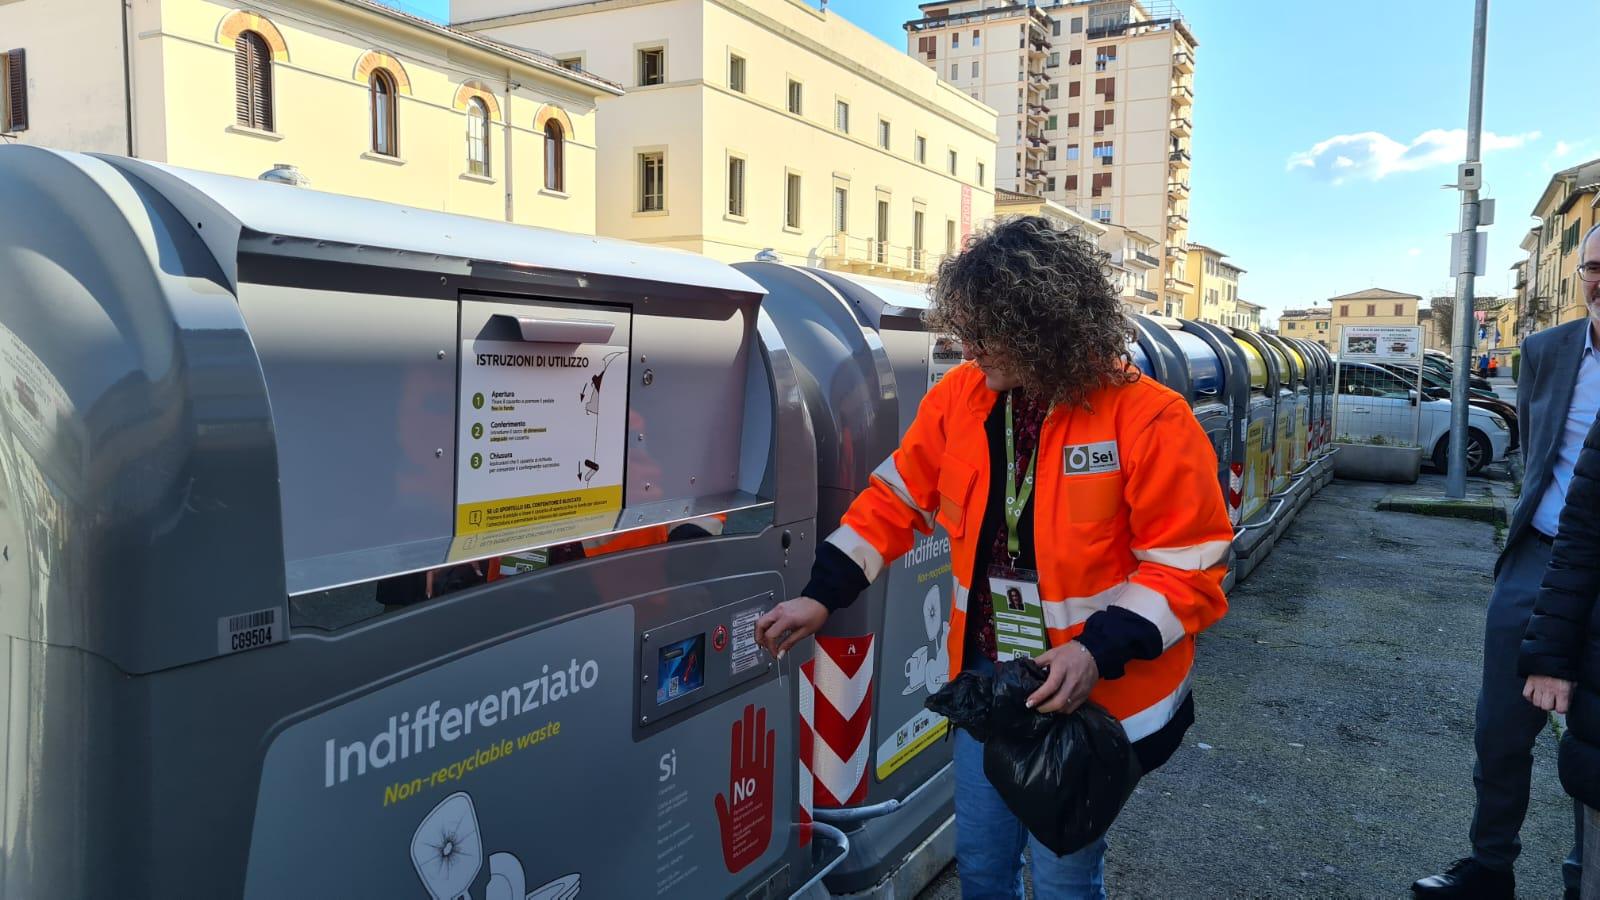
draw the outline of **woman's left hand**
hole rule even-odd
[[[1074,712],[1087,700],[1092,689],[1099,679],[1098,668],[1092,656],[1082,644],[1073,641],[1049,650],[1035,658],[1035,662],[1049,670],[1046,682],[1027,699],[1027,706],[1045,714]]]

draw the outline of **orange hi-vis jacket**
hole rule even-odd
[[[1155,659],[1131,659],[1121,677],[1100,679],[1089,697],[1120,720],[1132,741],[1165,727],[1189,695],[1195,636],[1227,611],[1222,586],[1233,532],[1216,476],[1216,458],[1206,435],[1181,396],[1146,376],[1132,383],[1099,389],[1089,397],[1091,408],[1053,408],[1041,427],[1033,501],[1034,555],[1050,644],[1057,647],[1075,638],[1093,613],[1118,606],[1158,628],[1163,649]],[[986,388],[981,370],[967,362],[954,369],[929,391],[899,448],[878,469],[827,541],[858,564],[869,582],[938,522],[950,533],[956,583],[948,642],[950,678],[962,671],[968,603],[992,473],[985,423],[1000,395]]]

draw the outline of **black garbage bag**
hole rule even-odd
[[[1140,775],[1132,745],[1120,723],[1102,708],[1087,703],[1069,715],[1043,714],[1026,707],[1025,700],[1045,682],[1046,674],[1031,658],[998,662],[994,677],[964,672],[925,701],[925,706],[984,744],[984,772],[1010,810],[1039,842],[1060,856],[1074,852],[1103,837],[1129,797]]]

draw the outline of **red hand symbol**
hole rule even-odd
[[[732,728],[730,759],[730,787],[727,797],[719,793],[715,799],[725,863],[730,873],[737,873],[760,857],[768,847],[771,838],[773,813],[772,803],[775,732],[767,729],[765,708],[757,712],[755,705],[746,705],[742,721],[736,721]]]

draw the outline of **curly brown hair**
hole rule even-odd
[[[1138,379],[1127,349],[1135,334],[1103,269],[1104,254],[1090,240],[1073,231],[1061,230],[1041,216],[1010,217],[969,239],[961,252],[942,261],[931,289],[933,304],[924,317],[929,328],[954,334],[1017,377],[1025,390],[1053,404],[1087,406],[1088,397],[1097,389]]]

